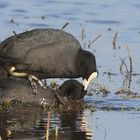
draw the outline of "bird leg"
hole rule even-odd
[[[12,66],[9,71],[10,75],[17,77],[25,78],[26,76],[28,78],[31,84],[33,92],[35,95],[37,92],[37,86],[35,82],[36,80],[40,86],[45,89],[46,89],[46,86],[44,86],[43,82],[36,77],[36,76],[28,74],[24,72],[16,72],[16,68],[13,66]]]
[[[32,77],[33,76],[29,76],[28,78],[31,84],[33,94],[36,94],[37,92],[37,86]]]
[[[41,80],[39,80],[36,76],[32,75],[29,75],[28,78],[31,83],[33,90],[34,91],[36,91],[35,93],[37,93],[37,85],[36,84],[34,81],[37,81],[40,86],[44,89],[46,89],[46,87]]]

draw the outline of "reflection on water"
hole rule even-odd
[[[139,132],[140,126],[140,113],[135,111],[103,111],[91,112],[91,111],[87,109],[87,110],[79,112],[64,113],[60,114],[52,112],[51,111],[50,120],[50,126],[49,130],[50,134],[49,136],[49,140],[78,140],[76,139],[83,140],[112,140],[112,139],[116,140],[124,138],[128,140],[135,139],[136,139],[140,136]],[[14,139],[21,140],[19,139],[36,140],[44,140],[46,137],[46,128],[48,120],[47,119],[47,113],[43,113],[40,109],[35,108],[31,108],[33,109],[31,110],[22,111],[17,109],[16,111],[7,113],[1,113],[0,116],[0,134],[3,139],[4,140]],[[55,130],[57,126],[58,128],[58,136],[55,135]]]
[[[45,139],[46,135],[46,129],[48,120],[47,119],[47,113],[43,113],[40,108],[32,107],[32,109],[26,110],[24,111],[20,108],[15,109],[11,112],[7,113],[1,113],[0,118],[0,136],[5,140],[10,138],[11,139],[25,139],[23,138],[30,139]],[[58,139],[76,140],[77,139],[84,140],[88,140],[92,139],[92,130],[88,125],[84,112],[78,112],[64,113],[60,114],[52,112],[50,116],[50,128],[49,126],[50,135],[49,139],[56,139],[55,132],[55,128],[58,127]]]
[[[83,47],[86,43],[86,49],[88,49],[96,55],[98,69],[100,74],[96,82],[106,86],[109,90],[110,94],[106,96],[96,95],[92,96],[88,96],[85,98],[86,102],[95,106],[97,111],[96,113],[89,110],[86,110],[82,112],[76,112],[64,114],[51,113],[50,139],[55,139],[55,134],[54,136],[56,126],[58,126],[59,132],[58,139],[72,140],[77,139],[83,140],[88,139],[100,140],[107,139],[105,140],[132,139],[136,139],[140,136],[138,130],[140,130],[140,123],[139,121],[140,115],[138,111],[140,108],[140,98],[131,98],[129,99],[120,97],[115,94],[116,90],[122,86],[126,79],[126,74],[122,75],[120,72],[120,65],[121,63],[120,58],[124,58],[128,57],[127,46],[129,47],[133,64],[133,73],[140,74],[140,58],[139,54],[140,50],[140,20],[139,16],[140,10],[140,1],[136,0],[106,0],[102,1],[96,0],[66,0],[41,0],[37,1],[33,0],[0,0],[0,7],[1,18],[0,23],[0,41],[13,34],[13,30],[17,33],[36,28],[47,28],[45,27],[61,28],[67,22],[70,24],[63,30],[65,30],[73,34],[80,42]],[[9,138],[14,139],[45,139],[47,120],[47,114],[42,112],[40,109],[36,108],[31,110],[14,110],[17,112],[0,113],[0,134],[3,138],[5,140]],[[139,95],[140,87],[140,75],[133,75],[131,81],[131,89]],[[113,36],[117,31],[118,35],[116,45],[116,50],[113,49]],[[99,35],[102,36],[92,44],[90,48],[87,47],[88,43]],[[108,75],[103,73],[115,73],[115,75]],[[126,61],[126,63],[129,69],[129,61]],[[93,84],[91,84],[89,88],[93,88]],[[108,111],[102,111],[100,110],[110,110]],[[83,37],[81,34],[83,31]]]

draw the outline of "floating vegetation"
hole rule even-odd
[[[136,107],[135,109],[136,111],[140,111],[140,107]]]
[[[131,91],[129,88],[122,88],[118,90],[118,92],[117,90],[115,94],[120,94],[118,95],[123,94],[132,95],[134,93],[132,92]]]
[[[0,110],[1,112],[5,111],[8,112],[13,110],[17,110],[15,109],[18,108],[18,110],[30,110],[32,108],[37,107],[35,108],[40,108],[41,110],[41,108],[46,111],[51,110],[52,110],[57,107],[55,106],[57,105],[53,106],[55,104],[51,104],[47,105],[49,104],[43,105],[40,104],[40,105],[36,103],[27,103],[20,101],[13,100],[9,102],[5,101],[6,102],[1,102],[0,106]]]
[[[127,45],[127,49],[128,57],[122,58],[124,59],[120,58],[121,62],[120,67],[120,72],[123,76],[124,74],[124,79],[123,83],[122,88],[117,91],[116,94],[119,94],[123,95],[125,94],[126,96],[122,98],[128,98],[126,99],[131,98],[137,97],[136,96],[137,93],[132,91],[131,88],[131,84],[133,72],[133,68],[132,59],[129,48],[128,47]],[[123,67],[125,68],[125,72],[123,71]],[[129,61],[126,61],[127,60]]]
[[[117,73],[109,72],[104,72],[102,73],[109,75],[107,76],[114,75],[112,76],[117,75],[119,75]]]
[[[110,92],[106,86],[104,85],[102,86],[101,86],[98,92],[100,93],[100,92],[106,95],[106,94],[110,93]]]
[[[97,94],[103,94],[105,96],[110,93],[109,89],[104,85],[102,85],[99,83],[94,83],[92,87],[91,87],[89,92],[86,94],[89,95],[87,94],[91,95],[91,93],[95,92]]]
[[[103,106],[97,108],[100,110],[105,111],[128,111],[135,110],[137,109],[133,107],[123,106],[123,105],[120,107],[107,106]]]
[[[55,81],[51,81],[50,83],[50,87],[54,89],[58,88],[59,86],[59,84]]]
[[[9,111],[7,110],[11,109],[11,102],[7,101],[5,102],[1,102],[0,105],[0,111]]]
[[[32,108],[37,108],[35,109],[39,108],[39,110],[43,110],[45,112],[51,111],[64,112],[69,112],[75,110],[83,110],[85,108],[85,104],[84,100],[74,100],[69,98],[63,97],[66,99],[64,100],[63,98],[63,103],[61,103],[57,100],[55,98],[54,103],[48,104],[44,103],[40,104],[34,103],[27,103],[19,101],[13,100],[15,101],[5,102],[1,102],[0,107],[0,112],[9,112],[17,109],[18,107],[18,110],[23,111],[28,110],[32,111]]]
[[[95,112],[96,110],[96,108],[94,104],[85,103],[85,109],[89,109],[91,112]]]
[[[140,93],[134,92],[132,90],[125,88],[123,88],[119,90],[114,94],[120,95],[119,96],[124,98],[125,99],[138,98],[140,98]]]
[[[76,111],[84,110],[85,106],[85,104],[83,100],[77,100],[77,101],[70,99],[68,99],[66,103],[66,99],[65,101],[65,105],[61,104],[59,104],[59,108],[57,108],[57,111],[62,112],[69,112],[74,111],[78,110]]]

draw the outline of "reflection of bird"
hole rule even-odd
[[[72,35],[61,30],[55,29],[34,29],[36,30],[29,31],[16,35],[12,36],[8,38],[0,44],[0,65],[5,68],[9,71],[10,75],[20,77],[27,77],[31,82],[33,87],[37,87],[34,81],[38,81],[38,82],[41,86],[45,88],[44,84],[38,79],[47,78],[74,78],[81,77],[84,79],[83,84],[85,88],[86,89],[90,81],[96,77],[96,75],[97,77],[95,56],[91,53],[82,49],[79,43]]]

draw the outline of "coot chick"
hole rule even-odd
[[[83,98],[87,92],[88,91],[84,90],[84,86],[79,82],[76,80],[68,80],[64,82],[59,88],[59,95],[64,97],[68,97],[75,100],[78,100]]]
[[[96,63],[95,56],[90,52],[82,49],[77,39],[69,33],[58,29],[46,28],[48,29],[36,29],[15,35],[10,37],[3,41],[0,45],[0,65],[9,71],[12,76],[22,77],[26,77],[32,82],[32,86],[36,88],[34,81],[38,81],[41,86],[45,88],[44,84],[38,79],[53,78],[75,78],[82,77],[83,81],[84,89],[86,90],[88,86],[89,82],[97,76],[96,67]]]

